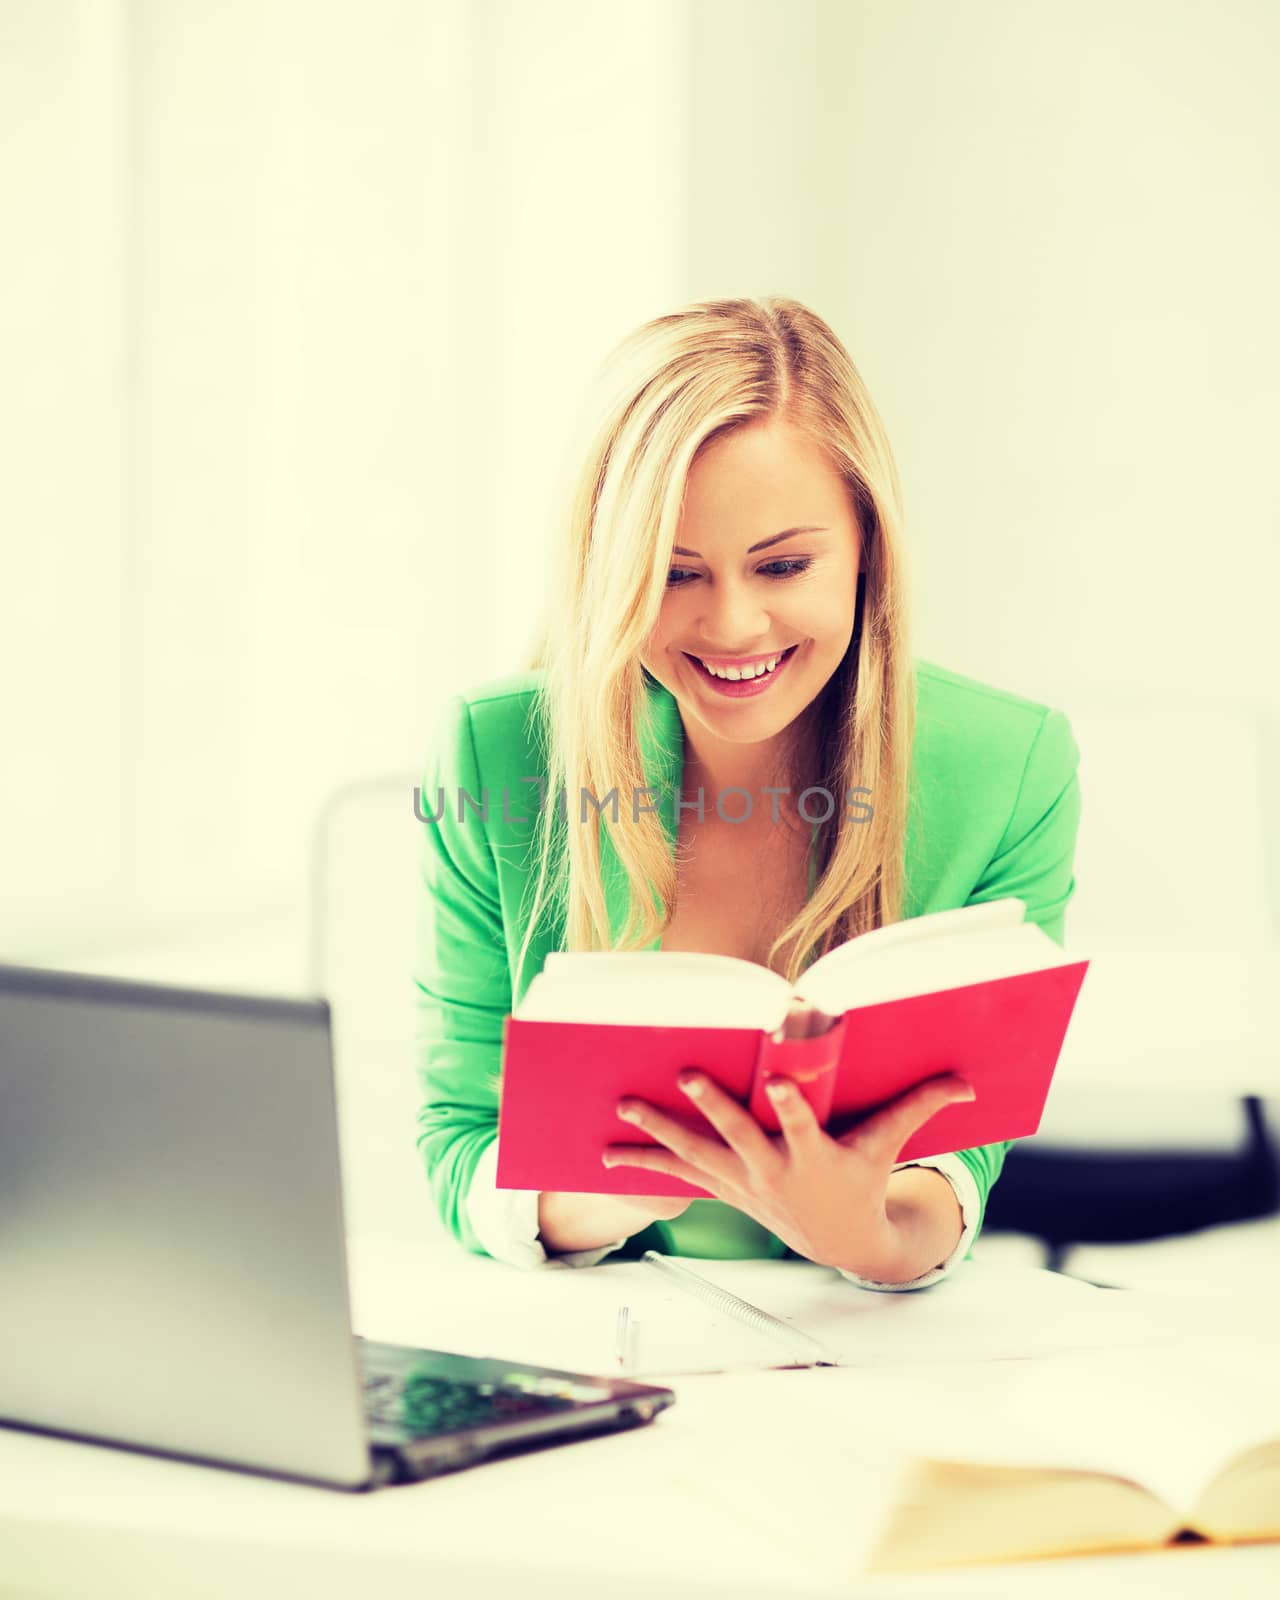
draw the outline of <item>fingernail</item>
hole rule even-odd
[[[784,1098],[789,1092],[789,1087],[785,1082],[777,1081],[772,1081],[767,1084],[768,1092],[776,1098]]]
[[[702,1082],[695,1077],[684,1076],[678,1079],[679,1087],[685,1092],[691,1095],[699,1095],[702,1090]]]

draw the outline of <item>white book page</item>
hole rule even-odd
[[[947,935],[915,940],[906,937],[868,949],[864,957],[861,938],[830,952],[801,976],[796,988],[802,999],[835,1016],[848,1009],[1071,964],[1081,959],[1077,953],[1068,954],[1034,923],[1002,924],[975,926],[971,932],[955,926]]]
[[[552,952],[515,1009],[516,1018],[549,1021],[777,1029],[784,1023],[794,993],[783,978],[760,964],[717,953],[650,951]],[[794,992],[804,1001],[831,1015],[863,1005],[1069,963],[1080,958],[1067,955],[1034,924],[1024,922],[1025,903],[1014,896],[934,913],[872,930],[825,954],[804,973]]]
[[[809,972],[820,974],[827,965],[843,967],[854,951],[859,952],[858,960],[869,959],[883,951],[905,944],[915,947],[926,941],[964,937],[996,929],[1007,929],[1020,925],[1025,919],[1025,902],[1016,897],[1007,896],[996,900],[935,912],[889,924],[862,934],[829,952],[810,967]]]
[[[782,1024],[793,994],[785,979],[765,967],[739,958],[693,952],[634,951],[630,952],[552,952],[513,1012],[517,1019],[638,1025],[773,1028]]]
[[[1235,1350],[1222,1339],[1172,1342],[1157,1352],[1131,1349],[1020,1361],[724,1374],[717,1378],[684,1380],[700,1407],[716,1406],[725,1417],[751,1417],[753,1425],[728,1454],[710,1428],[700,1467],[686,1463],[691,1490],[724,1510],[740,1507],[745,1526],[763,1480],[769,1483],[771,1513],[791,1512],[777,1524],[780,1535],[790,1534],[796,1553],[840,1561],[853,1582],[892,1510],[911,1489],[910,1462],[922,1458],[1104,1473],[1139,1483],[1186,1521],[1203,1491],[1234,1456],[1276,1434],[1275,1347],[1243,1339]],[[776,1474],[778,1439],[789,1441],[788,1472]]]
[[[762,980],[786,983],[767,968],[745,959],[712,953],[683,951],[635,951],[583,952],[552,951],[544,961],[543,972],[558,982],[592,982],[599,976],[652,976],[656,971],[664,982],[668,977],[697,979],[717,975],[736,982],[754,986]]]
[[[1202,1493],[1233,1459],[1255,1446],[1280,1439],[1280,1394],[1275,1345],[1243,1336],[1215,1335],[1173,1339],[1150,1347],[1102,1348],[966,1370],[948,1380],[943,1370],[918,1374],[882,1373],[875,1392],[859,1403],[862,1423],[916,1455],[949,1460],[1079,1469],[1105,1473],[1141,1484],[1186,1519],[1191,1517]]]

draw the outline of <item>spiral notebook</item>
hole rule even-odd
[[[599,1345],[566,1331],[564,1339],[538,1339],[539,1357],[552,1365],[580,1365],[637,1378],[795,1367],[850,1367],[945,1360],[1006,1360],[1122,1345],[1164,1343],[1179,1330],[1141,1294],[1103,1288],[1039,1267],[1012,1268],[965,1259],[945,1278],[920,1291],[866,1290],[812,1263],[789,1261],[698,1260],[697,1269],[650,1249],[638,1262],[601,1263],[587,1274],[572,1272],[574,1299],[610,1295],[631,1312],[624,1349],[616,1344],[607,1367],[599,1364]]]
[[[656,1251],[646,1250],[641,1258],[643,1262],[659,1270],[673,1286],[698,1298],[715,1312],[724,1314],[760,1336],[761,1344],[757,1347],[760,1364],[775,1367],[838,1366],[841,1360],[812,1335],[746,1300]],[[619,1356],[620,1365],[629,1372],[643,1358],[639,1349],[644,1322],[632,1317],[628,1322],[628,1344]],[[776,1359],[766,1359],[771,1352]],[[770,1341],[772,1352],[765,1348]]]

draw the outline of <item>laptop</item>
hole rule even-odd
[[[329,1005],[325,1000],[211,991],[0,964],[0,1424],[346,1490],[364,1490],[419,1480],[489,1459],[649,1423],[676,1399],[672,1390],[619,1379],[361,1339],[351,1328]]]

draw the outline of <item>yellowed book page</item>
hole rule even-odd
[[[1271,1427],[1275,1414],[1269,1397],[1276,1352],[1246,1337],[1184,1340],[1181,1348],[1122,1349],[1017,1361],[940,1363],[720,1376],[718,1398],[752,1420],[750,1435],[730,1459],[708,1457],[696,1479],[700,1496],[722,1509],[756,1505],[762,1480],[781,1496],[778,1536],[810,1542],[811,1554],[851,1574],[855,1557],[869,1566],[1025,1559],[1075,1552],[1137,1549],[1164,1544],[1181,1529],[1196,1527],[1196,1498],[1243,1453],[1243,1441]],[[769,1472],[753,1441],[794,1438],[784,1472]],[[849,1520],[835,1531],[820,1517],[803,1517],[805,1503],[828,1510],[845,1501]],[[910,1529],[931,1501],[935,1533]],[[1249,1493],[1238,1508],[1248,1517],[1259,1513]]]
[[[881,1371],[872,1392],[857,1397],[861,1425],[922,1459],[982,1465],[1055,1468],[1097,1473],[1136,1483],[1169,1508],[1180,1526],[1193,1526],[1207,1488],[1248,1451],[1275,1438],[1280,1410],[1280,1352],[1272,1342],[1223,1335],[1197,1337],[1161,1345],[1079,1351],[1022,1361]]]
[[[1208,1537],[1221,1542],[1280,1539],[1280,1442],[1257,1447],[1238,1458],[1205,1490],[1198,1503],[1193,1525]]]
[[[887,1571],[1037,1559],[1148,1548],[1164,1544],[1179,1531],[1181,1520],[1145,1489],[1127,1480],[1083,1472],[919,1462],[914,1465],[878,1545],[868,1554],[868,1571]]]
[[[680,1462],[679,1490],[717,1518],[793,1557],[799,1572],[853,1585],[868,1573],[1147,1548],[1164,1543],[1180,1524],[1165,1506],[1137,1485],[1091,1474],[1009,1467],[958,1467],[918,1461],[862,1426],[862,1417],[883,1373],[851,1374],[812,1369],[694,1380],[698,1402],[740,1422],[733,1450],[727,1453],[714,1428],[696,1429]]]

